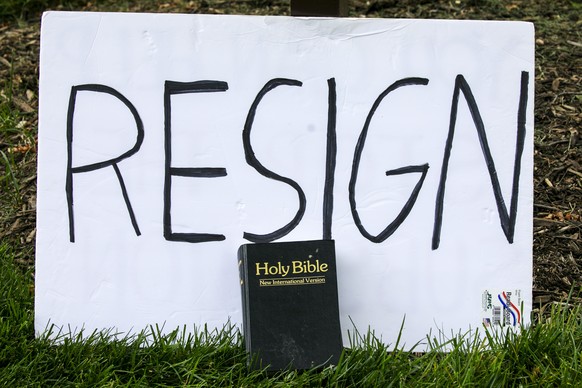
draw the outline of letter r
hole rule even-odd
[[[84,84],[71,87],[67,117],[67,158],[66,185],[65,189],[67,198],[70,242],[75,242],[74,216],[73,207],[74,202],[73,193],[73,174],[93,171],[111,166],[114,170],[118,179],[124,200],[135,232],[138,236],[141,234],[129,198],[124,181],[118,166],[118,163],[124,159],[128,158],[138,152],[144,139],[144,127],[141,119],[136,109],[130,101],[120,93],[111,87],[99,84]],[[96,163],[74,167],[72,166],[73,152],[73,120],[75,112],[76,102],[76,98],[79,91],[85,91],[97,93],[106,93],[115,97],[125,105],[129,109],[133,116],[136,124],[137,134],[136,141],[133,147],[124,153],[114,158]]]

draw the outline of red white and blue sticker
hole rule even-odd
[[[482,295],[482,322],[485,327],[518,327],[522,325],[523,313],[523,301],[521,295],[521,290],[485,290]]]

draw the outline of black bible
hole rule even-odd
[[[288,369],[306,369],[331,365],[337,365],[343,348],[339,318],[337,283],[334,240],[329,240],[247,244],[241,246],[238,252],[243,311],[243,331],[249,366],[253,369],[265,369],[269,371]]]

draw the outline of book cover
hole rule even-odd
[[[335,248],[333,240],[246,244],[241,246],[238,251],[243,310],[243,333],[250,366],[254,369],[266,368],[270,371],[286,369],[306,369],[314,367],[337,364],[343,347],[339,319]]]

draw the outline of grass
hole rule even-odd
[[[580,307],[556,304],[548,315],[537,324],[516,335],[509,333],[489,333],[483,341],[471,336],[459,336],[443,342],[428,337],[432,350],[423,354],[397,350],[392,352],[371,333],[357,334],[351,337],[352,349],[346,349],[337,367],[301,372],[287,371],[272,375],[257,371],[248,371],[242,339],[237,329],[229,326],[220,331],[201,330],[190,336],[182,329],[167,335],[160,335],[160,328],[152,327],[149,331],[120,339],[107,333],[93,333],[86,338],[61,336],[58,346],[46,336],[35,339],[33,324],[33,277],[30,271],[25,272],[14,264],[14,250],[6,244],[0,244],[0,386],[148,386],[253,387],[258,386],[281,387],[330,386],[334,387],[419,386],[577,386],[582,379],[582,319]]]

